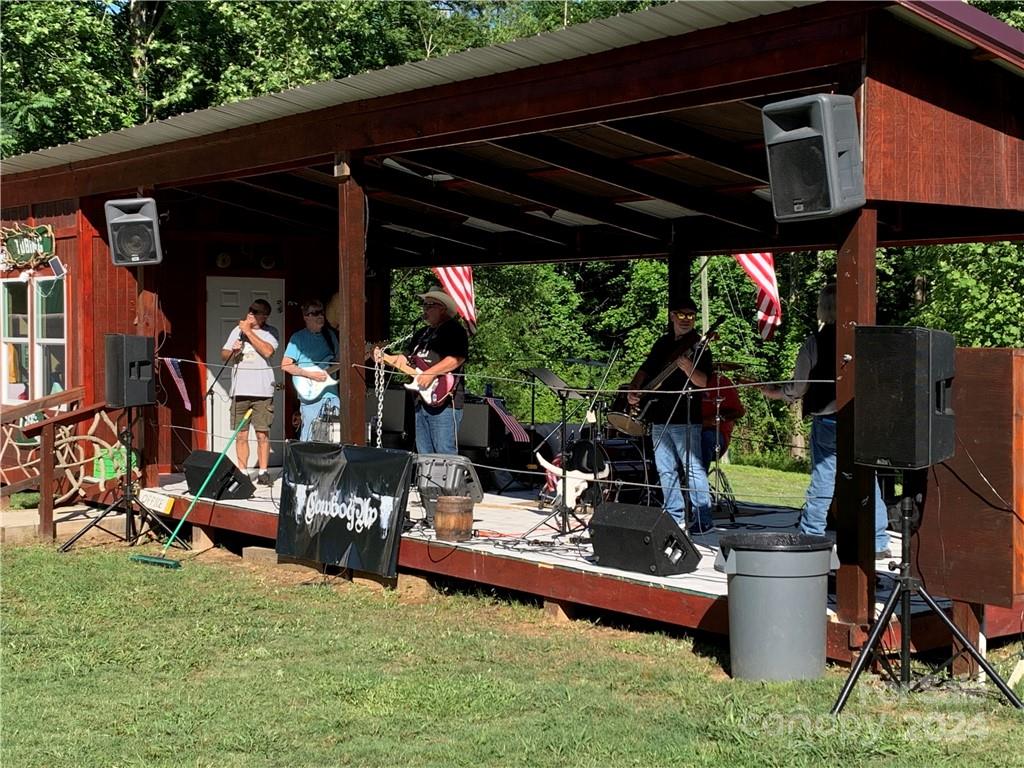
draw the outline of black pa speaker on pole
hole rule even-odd
[[[832,217],[865,205],[865,194],[854,97],[831,94],[815,94],[765,105],[762,110],[762,116],[774,216],[780,222],[806,220]]]
[[[686,532],[682,530],[669,514],[660,508],[619,503],[606,503],[597,508],[589,524],[595,563],[602,566],[662,576],[688,573],[696,570],[701,557]]]
[[[955,347],[953,335],[942,331],[917,327],[861,326],[855,329],[855,360],[854,459],[857,464],[918,470],[943,461],[955,454],[955,420],[952,404],[952,383],[955,373]]]
[[[255,491],[255,486],[248,476],[226,457],[219,464],[203,491],[202,497],[217,500],[242,500],[251,498]],[[195,450],[183,461],[183,468],[189,493],[195,497],[215,464],[220,454],[215,452],[203,450]]]
[[[130,199],[105,201],[104,208],[108,233],[108,240],[112,261],[115,266],[137,266],[160,263],[162,259],[159,230],[158,215],[155,201],[151,198]]]
[[[154,341],[152,337],[120,334],[106,334],[105,339],[105,398],[108,406],[116,408],[141,406],[154,404],[156,400],[154,369]]]

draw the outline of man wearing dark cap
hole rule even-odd
[[[706,387],[712,373],[712,354],[694,329],[698,307],[687,297],[679,300],[669,313],[670,330],[658,339],[629,385],[628,403],[635,408],[641,408],[644,420],[651,424],[651,434],[655,449],[655,461],[664,497],[664,508],[682,528],[687,526],[683,492],[685,491],[691,510],[689,530],[695,534],[707,533],[713,529],[708,479],[701,458],[702,405],[703,397],[700,388]]]
[[[379,348],[374,349],[374,361],[382,361],[414,377],[414,382],[422,393],[436,383],[440,386],[436,390],[438,402],[430,403],[419,393],[415,396],[415,432],[417,452],[421,454],[434,453],[457,455],[457,434],[462,417],[465,394],[463,367],[468,356],[468,334],[457,318],[457,306],[453,298],[438,285],[419,295],[422,303],[422,317],[426,325],[414,334],[405,354],[387,354]]]
[[[246,315],[230,333],[222,348],[221,357],[224,362],[235,361],[232,371],[232,429],[236,428],[249,407],[253,410],[251,425],[257,436],[258,485],[273,485],[268,472],[270,449],[269,434],[273,420],[273,401],[275,378],[270,362],[278,346],[277,331],[265,323],[271,312],[271,305],[263,299],[255,299],[249,307]],[[249,459],[249,425],[236,435],[236,461],[239,468],[246,471]]]

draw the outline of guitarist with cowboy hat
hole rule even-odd
[[[425,326],[413,335],[405,354],[387,354],[377,346],[373,351],[374,360],[394,367],[413,377],[415,386],[421,394],[415,398],[415,435],[417,452],[421,454],[435,453],[457,455],[457,433],[462,419],[465,391],[463,368],[468,356],[468,333],[457,319],[457,308],[454,299],[438,285],[419,295]],[[446,387],[435,387],[436,396],[432,398],[421,396],[436,384],[446,384]]]
[[[321,384],[329,379],[328,369],[336,363],[339,340],[333,330],[326,326],[324,307],[321,301],[313,299],[302,303],[301,308],[305,326],[290,337],[282,358],[282,370],[296,378],[307,379]],[[312,387],[313,394],[307,398],[300,397],[300,410],[301,422],[300,441],[311,440],[312,427],[321,410],[328,406],[337,409],[341,407],[337,383],[323,387]],[[297,392],[302,390],[296,386]]]

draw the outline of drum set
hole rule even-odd
[[[569,441],[563,453],[569,472],[594,476],[585,491],[579,495],[576,503],[593,508],[602,503],[623,503],[650,506],[661,506],[663,498],[656,466],[650,426],[639,412],[628,405],[625,391],[621,391],[611,398],[596,398],[593,405],[593,421],[581,430],[579,438]],[[729,398],[724,390],[717,389],[706,393],[704,430],[713,429],[715,450],[707,469],[715,517],[727,517],[734,521],[737,510],[733,493],[719,461],[728,448],[730,429],[723,431],[723,427],[740,417],[727,405]],[[553,503],[558,495],[560,456],[553,456],[553,469],[548,462],[546,482],[538,499],[543,503]],[[739,370],[742,364],[730,362],[720,362],[713,365],[716,374]]]

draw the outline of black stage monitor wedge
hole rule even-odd
[[[251,498],[256,490],[253,482],[231,461],[225,456],[217,467],[215,472],[203,490],[201,497],[216,500],[242,500]],[[189,493],[196,496],[218,458],[219,453],[203,450],[196,450],[184,461],[183,466]]]
[[[606,503],[597,508],[589,524],[594,554],[594,562],[599,565],[624,570],[664,576],[688,573],[697,569],[701,557],[689,537],[665,511],[659,508],[619,503]]]
[[[152,337],[120,334],[106,334],[105,339],[105,398],[108,406],[113,408],[141,406],[154,404],[156,400],[154,369],[154,341]]]
[[[855,103],[851,96],[828,94],[815,94],[765,105],[761,111],[768,160],[769,176],[774,215],[777,221],[784,222],[833,217],[866,204]]]
[[[117,266],[138,266],[152,264],[159,264],[162,260],[158,215],[155,201],[151,198],[130,199],[105,201],[104,208],[108,234],[108,243],[113,264]]]
[[[855,330],[854,435],[854,459],[856,463],[873,466],[919,469],[944,461],[955,454],[955,420],[952,404],[952,384],[955,373],[955,346],[953,336],[946,332],[917,327],[861,326]]]

